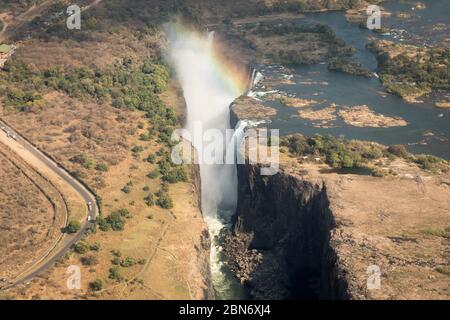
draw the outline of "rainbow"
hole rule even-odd
[[[212,42],[210,38],[212,33],[204,32],[200,32],[191,28],[186,27],[182,22],[174,22],[169,25],[167,29],[170,35],[169,38],[177,38],[179,39],[186,38],[190,39],[194,50],[209,51],[214,72],[225,88],[236,96],[240,96],[248,90],[249,82],[249,71],[247,66],[236,57],[233,57],[229,48],[221,41],[216,37]]]

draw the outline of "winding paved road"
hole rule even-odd
[[[0,289],[6,289],[22,283],[27,282],[36,276],[40,274],[52,266],[70,249],[73,244],[80,240],[86,230],[92,225],[92,221],[96,219],[99,211],[95,196],[84,186],[78,181],[70,175],[67,171],[52,160],[30,143],[4,122],[0,119],[0,135],[3,135],[3,138],[7,137],[6,144],[11,147],[18,147],[24,149],[30,153],[44,166],[49,169],[58,176],[84,200],[86,204],[86,209],[87,217],[79,232],[73,235],[63,234],[58,245],[52,251],[14,279],[10,280],[4,285],[0,284]],[[22,157],[26,162],[35,167],[28,158]],[[4,143],[6,139],[1,139]]]
[[[93,224],[89,221],[95,220],[99,212],[95,196],[89,190],[73,177],[64,169],[25,139],[3,121],[0,119],[0,135],[3,135],[2,140],[6,145],[18,147],[27,151],[38,160],[40,164],[50,170],[58,176],[83,199],[86,204],[87,218],[78,233],[74,235],[62,234],[58,243],[48,254],[33,264],[33,266],[24,271],[14,279],[9,279],[6,283],[0,281],[0,290],[9,288],[19,284],[27,282],[52,266],[69,250],[73,244],[80,240],[86,230]],[[45,1],[39,6],[32,6],[24,13],[17,17],[18,22],[15,29],[20,27],[24,23],[31,21],[34,16],[43,8],[52,3],[52,1]],[[11,32],[8,25],[2,16],[3,27],[0,33],[0,41],[4,38],[6,31]],[[103,0],[94,0],[91,4],[81,9],[83,12],[100,3]],[[35,166],[25,157],[21,157],[34,168]]]

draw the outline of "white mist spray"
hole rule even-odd
[[[213,51],[214,32],[209,32],[202,38],[194,34],[185,33],[169,32],[170,48],[171,57],[174,63],[178,78],[182,86],[187,107],[187,119],[186,128],[193,136],[195,123],[202,122],[203,131],[210,129],[220,130],[225,137],[225,132],[229,127],[229,106],[241,93],[225,84],[223,73],[218,72],[217,62],[214,58]],[[236,209],[237,195],[237,183],[236,166],[227,164],[221,165],[200,164],[200,170],[202,185],[201,195],[202,201],[202,211],[208,226],[213,243],[211,250],[211,270],[217,298],[236,298],[234,291],[231,277],[223,272],[223,265],[220,258],[220,247],[214,240]],[[198,155],[202,155],[208,143],[199,144],[193,141]],[[229,141],[225,141],[224,146],[236,139],[236,134]],[[243,127],[238,133],[242,136]]]

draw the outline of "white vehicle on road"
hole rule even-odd
[[[15,134],[10,132],[11,131],[7,131],[7,137],[9,138],[13,138],[11,139],[16,140],[16,135]]]

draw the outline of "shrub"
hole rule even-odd
[[[133,184],[132,181],[130,181],[120,190],[123,192],[127,194],[129,194],[131,192]]]
[[[89,247],[91,251],[99,251],[101,246],[100,245],[97,241],[96,243],[91,244],[90,247]]]
[[[442,266],[436,267],[436,269],[435,270],[440,273],[445,275],[450,276],[450,266],[446,265],[448,266]]]
[[[449,168],[449,163],[445,160],[435,156],[429,155],[420,155],[416,157],[415,161],[422,169],[438,173],[443,172],[448,172]]]
[[[103,289],[103,281],[101,279],[97,279],[94,281],[89,283],[89,286],[90,290],[95,291],[99,291]]]
[[[145,202],[147,206],[152,207],[150,206],[154,206],[155,203],[154,200],[153,194],[148,194],[144,199]]]
[[[76,170],[71,173],[73,177],[74,176],[77,179],[83,179],[85,176],[83,172],[79,170]]]
[[[138,259],[138,264],[143,265],[146,263],[146,259],[140,259],[139,261]]]
[[[160,174],[165,175],[169,173],[171,169],[172,165],[169,159],[165,158],[163,158],[158,162]]]
[[[71,234],[76,233],[81,229],[81,223],[79,221],[75,220],[71,220],[65,229],[67,233]]]
[[[151,179],[155,179],[159,177],[160,173],[158,170],[154,170],[150,172],[147,176]]]
[[[132,188],[130,187],[132,186],[127,185],[125,186],[120,190],[123,192],[127,194],[130,193]]]
[[[97,223],[99,226],[100,230],[105,232],[110,230],[111,227],[106,219],[102,217],[98,217],[100,218],[97,218]]]
[[[146,158],[147,162],[151,163],[152,164],[156,163],[156,156],[154,154],[150,154],[147,158],[147,160]]]
[[[111,254],[116,257],[121,257],[122,255],[120,251],[118,250],[111,250]]]
[[[79,241],[73,245],[73,249],[76,253],[80,254],[84,254],[88,252],[89,248],[88,244],[82,241]]]
[[[132,217],[131,213],[126,209],[120,209],[115,212],[119,213],[122,217],[128,218]]]
[[[386,177],[389,173],[389,171],[385,169],[379,168],[375,168],[373,169],[372,170],[372,175],[376,177],[381,177],[379,178]]]
[[[142,146],[138,146],[136,145],[132,147],[131,151],[136,154],[143,152],[143,150],[144,150]]]
[[[150,187],[148,186],[144,186],[143,189],[143,191],[148,192],[150,189]]]
[[[90,266],[98,264],[98,258],[94,256],[90,255],[89,256],[85,256],[80,259],[81,263],[86,266]]]
[[[121,258],[116,257],[112,259],[111,262],[113,265],[120,265],[121,260],[119,259]]]
[[[147,134],[140,134],[140,138],[138,138],[142,141],[149,141],[151,140],[151,136]]]
[[[121,213],[116,211],[116,212],[111,213],[106,219],[107,222],[110,226],[112,230],[116,231],[120,231],[124,229],[125,224],[125,220],[121,214]]]
[[[86,169],[90,169],[94,168],[94,163],[93,161],[89,159],[89,161],[88,159],[84,166]]]
[[[188,177],[183,167],[180,166],[173,169],[169,172],[163,177],[163,180],[168,182],[171,183],[184,182],[188,181]]]
[[[165,209],[172,209],[173,207],[173,202],[168,193],[166,192],[159,192],[159,197],[156,203],[158,205],[162,208]]]
[[[120,273],[120,268],[118,266],[114,266],[109,269],[109,278],[115,280],[119,281],[123,280],[123,278]]]
[[[100,164],[97,164],[95,168],[97,171],[106,172],[110,169],[109,168],[107,164],[103,163],[98,163]]]
[[[387,150],[390,153],[394,155],[399,157],[406,158],[408,155],[408,153],[404,145],[390,145]]]
[[[127,258],[121,261],[120,266],[127,268],[133,266],[137,263],[135,259],[130,257],[127,257]]]
[[[69,161],[83,165],[85,165],[87,163],[88,159],[86,155],[84,154],[78,154],[69,159]]]
[[[123,218],[131,218],[132,216],[130,212],[126,209],[120,209],[116,211],[111,213],[108,217],[104,218],[101,217],[97,219],[97,222],[99,226],[102,231],[108,231],[111,229],[115,231],[120,231],[124,229],[124,227],[126,220]]]
[[[97,225],[95,224],[91,224],[93,225],[90,225],[86,231],[86,234],[96,234],[97,230]]]

